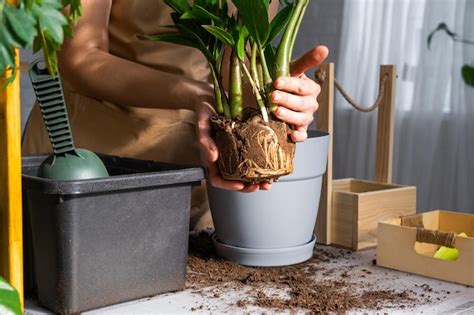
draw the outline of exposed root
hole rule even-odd
[[[216,136],[216,142],[220,151],[218,163],[222,176],[226,179],[256,183],[264,181],[272,181],[276,180],[281,176],[291,173],[293,169],[294,145],[288,138],[287,133],[287,127],[284,123],[274,121],[268,125],[263,121],[261,116],[251,115],[245,122],[225,120],[219,117],[212,120]]]

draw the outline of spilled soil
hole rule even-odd
[[[201,294],[205,300],[209,298],[222,298],[230,291],[245,291],[244,297],[228,306],[240,308],[244,311],[247,306],[257,306],[273,310],[278,312],[299,310],[314,313],[341,313],[352,310],[378,310],[390,308],[410,308],[422,303],[431,303],[431,298],[427,295],[416,292],[417,288],[401,290],[393,290],[382,287],[377,283],[368,279],[372,273],[369,269],[361,269],[355,270],[356,265],[346,264],[342,267],[333,265],[337,261],[343,259],[351,261],[354,254],[346,250],[318,246],[314,257],[306,262],[295,266],[267,268],[254,268],[242,266],[222,259],[216,256],[209,231],[204,231],[190,236],[189,249],[187,285],[196,294]],[[210,310],[204,303],[192,310]]]

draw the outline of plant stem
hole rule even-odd
[[[258,63],[257,65],[258,79],[259,83],[260,81],[260,86],[264,86],[263,71],[261,63]]]
[[[298,32],[300,28],[303,18],[307,8],[307,5],[304,5],[304,6],[299,14],[298,19],[296,23],[295,30],[293,31],[291,41],[289,50],[288,55],[291,62],[294,46]]]
[[[252,52],[250,65],[252,77],[258,89],[261,90],[261,86],[260,83],[258,70],[257,65],[257,56],[258,52],[257,49],[257,45],[254,43],[252,46]]]
[[[275,80],[281,77],[286,77],[290,75],[290,65],[292,53],[293,48],[296,37],[303,15],[308,4],[310,0],[299,0],[293,13],[293,14],[283,35],[277,50],[275,61]],[[269,94],[268,101],[269,107],[271,111],[275,111],[277,109],[278,105],[274,103],[271,99],[271,94]]]
[[[222,91],[221,85],[218,78],[215,70],[213,66],[211,65],[210,65],[212,80],[213,80],[214,90],[216,101],[216,110],[218,114],[223,114],[227,118],[231,118],[231,114],[227,100],[225,95]]]
[[[277,50],[276,59],[276,79],[280,77],[288,76],[290,73],[290,65],[292,50],[298,29],[302,19],[302,16],[309,2],[308,0],[300,0],[297,4],[293,14],[283,35],[280,43]]]
[[[243,69],[245,74],[247,75],[249,82],[251,85],[258,105],[262,114],[263,119],[265,123],[268,123],[268,115],[267,110],[256,84],[256,83],[253,79],[251,74],[248,69],[245,63],[241,62],[241,65]]]
[[[262,67],[264,79],[265,86],[265,90],[269,87],[273,87],[273,81],[268,68],[264,52],[263,47],[259,46],[258,48],[259,50],[259,54],[260,60]],[[269,92],[266,90],[267,93]]]
[[[260,49],[260,58],[263,75],[264,86],[265,96],[266,94],[267,105],[272,112],[275,111],[278,106],[276,104],[275,105],[271,99],[274,89],[273,81],[269,72],[264,53],[263,49]]]
[[[242,118],[243,98],[243,91],[242,76],[241,63],[237,54],[233,50],[231,56],[231,61],[230,74],[229,81],[230,87],[229,91],[230,107],[232,118]]]

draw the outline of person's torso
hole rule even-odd
[[[162,0],[113,0],[109,23],[109,49],[112,54],[162,71],[178,74],[188,78],[202,81],[206,81],[209,76],[209,71],[206,60],[202,54],[197,49],[165,42],[159,42],[141,38],[140,35],[150,35],[168,33],[174,30],[168,26],[173,24],[172,20],[170,16],[171,10]]]

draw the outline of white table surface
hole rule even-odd
[[[413,306],[409,308],[388,308],[376,311],[368,311],[358,310],[351,313],[426,314],[474,314],[474,288],[466,286],[418,276],[374,266],[372,262],[375,256],[375,250],[367,250],[337,258],[324,263],[328,267],[337,271],[350,267],[352,274],[364,274],[368,283],[378,283],[382,288],[400,290],[412,290],[419,295],[424,294],[433,302]],[[188,313],[193,311],[199,313],[219,313],[226,312],[237,313],[260,312],[272,313],[276,311],[249,305],[244,308],[240,308],[235,305],[238,300],[248,298],[245,286],[226,286],[222,285],[204,288],[200,294],[191,289],[175,293],[166,294],[107,307],[84,313],[89,315],[114,314],[145,314],[168,313]],[[40,308],[32,301],[26,301],[25,314],[32,315],[49,314],[48,312]],[[318,245],[315,250],[316,255],[319,249],[338,252],[342,250]],[[327,279],[328,275],[315,274],[315,281]],[[432,292],[426,292],[419,284],[425,284],[431,286]],[[292,313],[304,313],[304,310],[292,310]],[[219,293],[217,298],[213,294],[217,289]],[[267,290],[273,290],[270,286]]]

